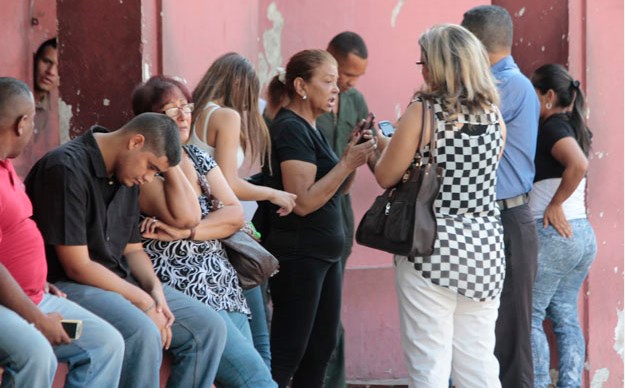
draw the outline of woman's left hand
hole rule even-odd
[[[172,241],[186,239],[190,233],[189,229],[180,229],[169,225],[159,220],[155,217],[146,217],[140,224],[140,230],[144,238],[154,239],[162,241]]]
[[[570,225],[564,214],[563,210],[561,205],[557,204],[549,204],[546,208],[544,213],[543,224],[544,228],[546,228],[550,225],[552,225],[560,235],[566,238],[572,238],[572,230]]]

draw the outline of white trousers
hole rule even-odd
[[[500,388],[498,361],[494,355],[495,337],[495,324],[497,317],[499,302],[499,297],[485,302],[478,302],[460,295],[453,291],[436,285],[424,278],[405,257],[395,256],[395,281],[400,314],[401,340],[410,380],[410,388],[447,388],[450,375],[456,388]]]

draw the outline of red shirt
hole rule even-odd
[[[17,175],[11,162],[8,158],[5,162],[0,159],[0,261],[8,270],[33,302],[37,304],[42,300],[47,273],[47,265],[43,240],[40,232],[32,218],[32,205],[25,192],[23,183]]]

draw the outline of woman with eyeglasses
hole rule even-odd
[[[410,387],[447,387],[450,374],[456,387],[501,388],[498,375],[499,365],[494,353],[496,320],[505,271],[504,262],[503,232],[495,197],[496,172],[505,141],[505,126],[496,105],[499,99],[487,54],[479,40],[464,27],[444,23],[433,27],[423,33],[419,40],[424,87],[413,98],[375,167],[376,181],[386,189],[398,183],[413,160],[423,131],[427,153],[433,127],[436,163],[444,169],[444,177],[433,207],[437,223],[434,250],[430,256],[416,257],[395,256],[395,280],[400,312],[401,340],[410,380]],[[426,124],[421,122],[425,110]]]
[[[185,144],[179,168],[183,171],[176,184],[164,185],[160,178],[142,186],[140,197],[141,212],[146,216],[141,226],[145,248],[161,281],[205,303],[217,311],[226,323],[227,333],[226,344],[217,373],[216,382],[218,386],[231,387],[276,387],[268,368],[254,347],[248,320],[250,312],[235,271],[230,263],[219,239],[230,235],[242,227],[244,219],[242,207],[214,159],[195,145]],[[183,144],[189,140],[193,107],[189,91],[181,82],[167,76],[155,76],[136,88],[133,94],[133,110],[136,115],[145,112],[161,112],[172,118],[178,125]],[[191,228],[179,227],[184,220],[191,225],[193,220],[171,215],[176,207],[186,205],[187,212],[196,209],[195,226]],[[186,214],[178,208],[177,215]],[[192,199],[187,199],[190,192]],[[213,201],[213,196],[220,201]]]
[[[536,173],[533,188],[530,193],[529,204],[537,223],[538,243],[538,266],[532,294],[532,352],[534,368],[534,383],[536,387],[546,387],[551,383],[550,372],[550,349],[543,327],[544,318],[551,318],[556,338],[558,358],[558,387],[581,387],[585,355],[585,340],[580,326],[577,306],[579,291],[593,261],[597,250],[594,231],[587,218],[585,201],[586,177],[592,134],[586,125],[585,114],[585,100],[579,81],[575,80],[562,65],[549,64],[537,68],[531,79],[541,104],[540,119],[535,160]]]

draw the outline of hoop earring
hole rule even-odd
[[[545,105],[545,108],[549,110],[550,109],[552,108],[552,104],[549,102],[548,101]]]

